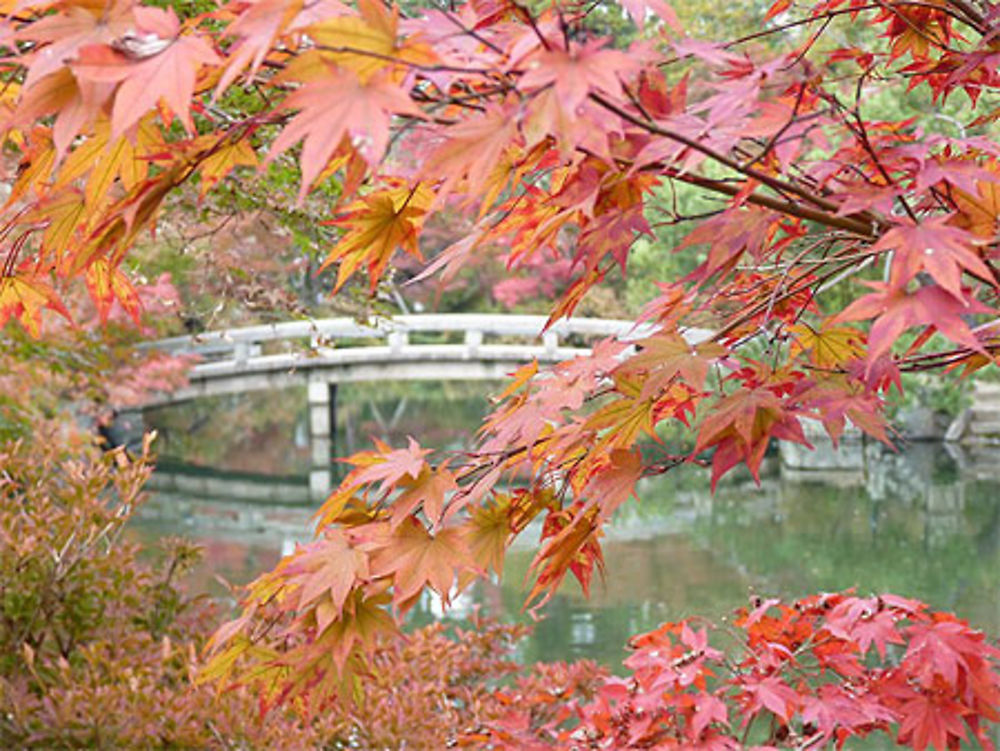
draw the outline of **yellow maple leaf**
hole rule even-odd
[[[346,215],[332,223],[345,229],[345,233],[323,264],[323,269],[339,261],[336,289],[340,288],[362,264],[367,264],[373,290],[396,249],[400,248],[418,258],[422,258],[418,244],[419,232],[433,197],[432,192],[422,184],[409,189],[404,186],[381,190],[364,197],[348,206]]]
[[[428,45],[410,41],[399,44],[398,35],[398,11],[395,7],[391,10],[384,4],[375,0],[361,0],[358,4],[360,15],[344,15],[326,19],[308,27],[305,32],[320,47],[318,57],[328,63],[352,70],[363,83],[377,73],[388,68],[397,69],[401,72],[406,68],[399,63],[432,63],[435,58]],[[308,70],[312,63],[308,63],[301,70]]]
[[[123,308],[138,325],[141,311],[141,303],[136,290],[118,266],[114,265],[107,259],[101,257],[87,268],[86,281],[102,322],[106,322],[113,302],[117,299]]]
[[[789,326],[789,331],[794,337],[791,349],[792,358],[803,352],[808,353],[809,361],[814,365],[824,368],[833,368],[842,366],[851,360],[864,356],[865,333],[854,327],[848,326],[822,326],[818,331],[804,324]]]
[[[108,203],[113,199],[111,188],[117,178],[126,190],[131,190],[148,177],[149,165],[148,157],[164,145],[160,132],[152,123],[152,119],[148,117],[138,124],[135,133],[112,138],[110,121],[103,119],[96,124],[93,135],[70,153],[59,171],[55,186],[60,188],[86,176],[85,196],[87,205],[93,207]]]
[[[29,222],[44,225],[41,246],[42,257],[58,264],[66,254],[78,232],[80,227],[85,227],[87,223],[86,209],[82,192],[74,188],[56,192],[39,201],[26,218]]]
[[[954,189],[954,198],[958,211],[954,223],[978,236],[992,240],[996,237],[1000,215],[1000,185],[992,182],[977,182],[977,195],[974,196],[958,189]]]
[[[21,275],[0,276],[0,328],[12,317],[17,317],[21,323],[33,337],[38,338],[41,333],[41,313],[44,308],[53,309],[69,320],[70,315],[51,286],[40,278]]]
[[[247,140],[235,140],[224,138],[200,163],[198,170],[201,176],[200,197],[204,198],[208,191],[217,184],[237,166],[255,167],[258,163],[257,154]],[[215,141],[214,137],[208,136],[209,140]]]
[[[12,188],[5,206],[10,207],[26,196],[30,191],[40,196],[44,194],[48,186],[49,177],[56,162],[56,151],[52,142],[50,129],[40,126],[32,129],[29,149],[22,158],[21,163],[22,167]]]

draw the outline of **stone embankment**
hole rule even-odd
[[[1000,383],[993,383],[978,381],[973,384],[973,405],[965,410],[952,422],[945,436],[947,442],[973,446],[982,445],[1000,445]]]

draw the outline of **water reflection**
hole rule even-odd
[[[855,587],[861,592],[892,590],[956,612],[993,634],[1000,633],[1000,476],[994,477],[997,457],[951,457],[940,445],[923,445],[896,454],[872,452],[863,470],[816,473],[786,470],[772,459],[759,486],[739,475],[722,484],[714,498],[708,491],[706,472],[690,467],[642,484],[639,502],[625,506],[604,540],[609,583],[595,582],[589,601],[570,580],[547,606],[521,656],[529,660],[590,656],[614,666],[620,662],[627,636],[662,622],[694,615],[717,619],[745,601],[749,591],[788,596]],[[151,483],[154,495],[132,532],[148,541],[163,534],[185,534],[206,546],[206,561],[192,585],[204,591],[221,592],[215,574],[240,584],[275,564],[281,553],[307,537],[313,505],[307,504],[308,482],[295,440],[298,419],[293,397],[285,395],[261,405],[223,410],[205,423],[204,405],[153,417],[166,432],[165,444],[181,461],[164,462]],[[411,392],[403,408],[390,406],[401,394],[381,387],[346,398],[338,409],[338,442],[373,434],[399,443],[407,433],[436,436],[440,445],[459,446],[468,440],[484,405],[480,392],[423,398]],[[452,610],[460,615],[475,606],[500,617],[528,619],[521,611],[525,590],[523,583],[534,548],[527,539],[510,551],[502,586],[480,581]],[[428,595],[417,609],[416,622],[441,617],[440,603]],[[235,433],[240,438],[232,444],[211,445]],[[249,466],[264,468],[266,473],[239,472]],[[257,414],[248,426],[238,421]],[[229,466],[224,472],[204,466]]]

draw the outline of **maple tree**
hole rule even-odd
[[[996,346],[998,148],[995,141],[999,8],[983,0],[821,0],[802,7],[780,0],[771,6],[763,29],[718,43],[687,36],[673,8],[661,0],[623,0],[636,31],[616,46],[591,31],[592,4],[565,2],[527,6],[508,0],[406,9],[372,0],[237,0],[184,13],[134,2],[6,2],[0,126],[16,167],[4,212],[0,321],[15,318],[37,335],[46,309],[67,317],[62,288],[81,276],[103,316],[114,301],[138,317],[139,299],[122,265],[139,236],[153,229],[168,196],[191,183],[204,195],[225,180],[295,158],[300,200],[335,183],[328,222],[340,232],[324,266],[337,267],[337,289],[364,275],[373,290],[400,252],[422,260],[421,236],[428,217],[445,208],[466,213],[472,230],[429,261],[421,275],[447,282],[475,257],[502,252],[510,270],[558,261],[565,287],[550,309],[552,321],[571,314],[590,289],[627,264],[633,242],[654,230],[654,209],[668,224],[693,223],[676,251],[696,256],[696,266],[681,279],[663,280],[640,318],[650,327],[636,342],[600,341],[590,354],[540,372],[534,363],[514,373],[470,452],[443,458],[413,441],[405,449],[378,445],[349,459],[354,468],[319,511],[317,537],[248,587],[241,616],[219,630],[206,678],[254,684],[267,706],[293,700],[315,707],[350,694],[376,644],[394,634],[422,591],[432,589],[446,602],[476,577],[500,572],[506,548],[536,519],[542,528],[527,605],[540,607],[569,572],[586,588],[602,568],[601,529],[643,477],[710,455],[713,482],[741,463],[755,474],[774,439],[807,443],[804,421],[818,421],[836,442],[849,422],[878,440],[889,440],[882,401],[904,371],[942,369],[970,372],[993,363]],[[959,101],[959,133],[934,128],[932,118],[873,118],[870,101],[903,88],[921,96],[927,108]],[[697,216],[685,215],[668,197],[679,185],[712,197]],[[693,455],[657,439],[671,423],[689,427],[697,437]],[[941,731],[903,731],[919,747],[959,735],[951,719]],[[825,302],[830,289],[844,289],[851,303],[841,310]]]
[[[630,639],[631,654],[625,661],[629,677],[607,677],[597,683],[591,699],[558,702],[524,684],[503,693],[510,710],[488,730],[497,749],[572,747],[607,748],[710,749],[843,747],[848,740],[886,733],[915,750],[957,748],[960,742],[973,739],[987,749],[993,746],[983,719],[995,720],[1000,696],[999,651],[986,642],[983,635],[952,615],[929,611],[923,603],[891,595],[864,598],[842,593],[808,597],[789,604],[762,598],[736,613],[730,635],[740,647],[734,656],[713,646],[709,638],[715,627],[693,621],[666,624]]]

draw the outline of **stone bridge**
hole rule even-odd
[[[199,359],[189,372],[189,385],[170,393],[163,393],[146,403],[143,408],[161,406],[201,397],[305,385],[308,393],[313,497],[322,497],[331,487],[330,461],[335,420],[336,384],[348,382],[391,380],[497,380],[534,358],[541,363],[554,363],[588,353],[593,342],[610,336],[629,342],[649,335],[654,327],[625,320],[576,318],[560,320],[545,330],[545,316],[481,314],[424,314],[381,319],[365,324],[349,318],[298,321],[209,332],[151,342],[145,346],[180,355],[194,355]],[[690,330],[686,335],[693,343],[709,337],[708,331]]]

